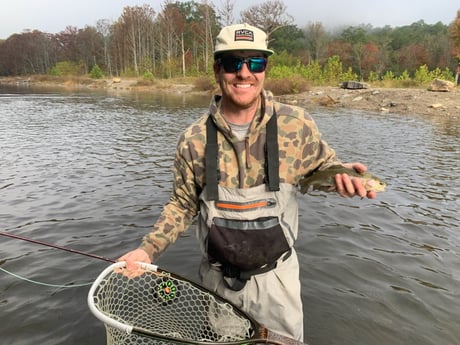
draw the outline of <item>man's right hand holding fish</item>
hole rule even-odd
[[[361,163],[348,163],[346,164],[334,165],[322,170],[315,171],[314,173],[303,178],[300,182],[300,192],[306,194],[310,189],[331,192],[335,192],[344,197],[352,197],[356,195],[362,198],[367,196],[370,200],[376,198],[376,193],[385,191],[386,183],[377,177],[367,172],[367,167]]]
[[[354,178],[346,173],[339,173],[335,175],[336,189],[337,193],[344,197],[351,197],[357,195],[363,198],[367,196],[370,200],[376,198],[377,192],[373,190],[368,191],[359,178]],[[359,173],[363,173],[367,171],[367,167],[361,163],[348,163],[343,165],[345,168],[352,169]],[[369,183],[373,184],[375,183],[372,179]]]

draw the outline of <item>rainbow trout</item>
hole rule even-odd
[[[335,175],[345,173],[354,178],[359,178],[367,191],[383,192],[387,184],[382,180],[368,172],[359,173],[353,169],[346,168],[340,165],[335,165],[323,170],[317,171],[311,175],[300,180],[299,184],[300,186],[300,192],[303,194],[307,193],[310,189],[331,192],[336,190],[335,179]]]

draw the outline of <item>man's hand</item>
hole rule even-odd
[[[367,196],[370,200],[376,198],[376,192],[372,191],[368,192],[366,190],[362,184],[359,178],[353,178],[346,174],[337,174],[335,177],[337,192],[343,197],[352,197],[356,195],[362,198]],[[367,171],[367,167],[361,163],[347,163],[342,166],[353,169],[360,173]]]
[[[145,271],[135,262],[142,262],[150,264],[151,262],[150,258],[146,251],[139,248],[134,250],[127,253],[119,258],[117,261],[126,261],[126,268],[121,269],[119,273],[121,273],[129,278],[133,278],[142,275]]]

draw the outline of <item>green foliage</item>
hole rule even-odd
[[[135,68],[130,67],[123,70],[120,74],[121,77],[130,78],[137,78],[138,76],[138,75],[134,69]]]
[[[379,81],[380,77],[379,79],[379,75],[378,73],[374,71],[370,71],[368,78],[369,83],[370,82],[374,82]]]
[[[76,76],[85,74],[84,71],[84,67],[80,64],[70,61],[61,61],[63,62],[59,62],[53,67],[52,67],[49,73],[50,74],[54,76]]]
[[[297,74],[297,71],[299,69],[295,66],[277,65],[270,67],[269,73],[268,73],[271,78],[276,79],[287,78],[292,77]]]
[[[355,73],[353,71],[351,67],[348,67],[347,71],[341,74],[340,81],[354,80],[358,80],[358,75]]]
[[[339,56],[338,55],[334,55],[328,59],[323,69],[323,79],[325,82],[334,84],[338,82],[342,79],[343,66]]]
[[[153,75],[152,71],[148,70],[145,73],[144,71],[143,78],[147,80],[152,80],[154,79],[154,75]]]
[[[49,73],[50,75],[55,76],[62,76],[62,71],[57,66],[53,66],[50,70]]]
[[[402,74],[399,76],[398,80],[404,81],[411,80],[411,78],[407,70],[404,70]]]
[[[93,79],[100,79],[104,76],[102,71],[100,67],[96,64],[95,64],[91,70],[89,76]]]
[[[402,87],[406,88],[413,87],[417,86],[417,84],[411,77],[408,71],[406,70],[404,70],[399,77],[395,78],[393,81],[393,86],[398,87]]]
[[[383,77],[382,80],[385,81],[391,81],[395,79],[395,76],[393,72],[391,71],[386,71],[386,72]]]
[[[315,60],[310,63],[302,69],[300,75],[308,80],[312,83],[316,85],[320,85],[324,83],[323,71],[321,66],[319,62]]]
[[[453,81],[454,79],[454,73],[447,68],[443,70],[439,69],[441,68],[436,68],[430,71],[426,65],[421,65],[416,71],[414,76],[414,80],[417,84],[421,85],[426,84],[437,78],[438,79],[448,80]]]
[[[308,64],[302,64],[300,60],[297,60],[295,65],[293,65],[291,59],[288,59],[288,65],[283,64],[279,58],[277,64],[271,66],[269,74],[270,78],[275,79],[290,79],[301,78],[309,81],[309,83],[316,85],[334,85],[341,81],[348,80],[356,80],[357,76],[350,67],[344,72],[342,63],[339,56],[336,55],[329,58],[323,67],[319,63],[318,61],[313,61]],[[294,89],[298,88],[294,84],[299,82],[297,81],[288,87],[284,81],[282,85],[278,85],[277,88],[282,89]],[[298,89],[302,89],[301,85]]]
[[[304,36],[301,30],[297,26],[293,25],[287,25],[280,28],[272,33],[270,43],[270,48],[274,50],[277,53],[289,51],[292,54],[297,54],[303,49],[304,45]]]
[[[288,52],[287,50],[286,50],[281,51],[281,52],[273,54],[269,59],[269,63],[268,65],[269,67],[273,65],[274,66],[280,65],[291,66],[296,66],[299,62],[299,57],[289,53]]]
[[[362,44],[368,42],[368,34],[366,30],[366,28],[362,27],[363,26],[355,27],[351,26],[342,31],[341,36],[342,40],[345,42],[353,44]]]
[[[421,65],[416,71],[414,77],[415,82],[419,84],[424,84],[429,82],[433,79],[432,75],[429,71],[427,65]]]
[[[441,68],[436,68],[435,71],[436,78],[442,79],[445,80],[454,81],[455,79],[454,73],[447,68],[446,68],[443,70],[439,69]]]

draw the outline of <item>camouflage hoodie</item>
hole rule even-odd
[[[179,234],[187,229],[199,210],[199,196],[205,184],[205,167],[206,121],[210,113],[218,127],[219,163],[219,185],[232,188],[247,188],[257,186],[264,183],[265,171],[265,154],[264,149],[266,134],[266,124],[275,110],[278,117],[279,167],[280,182],[296,185],[302,177],[321,167],[321,169],[338,162],[334,151],[323,140],[311,116],[302,108],[275,102],[271,91],[262,91],[259,110],[251,124],[245,139],[241,140],[234,136],[220,111],[220,96],[214,96],[208,112],[183,132],[179,139],[175,153],[173,190],[170,197],[152,231],[144,237],[140,248],[146,250],[154,262],[166,248],[178,238]]]

